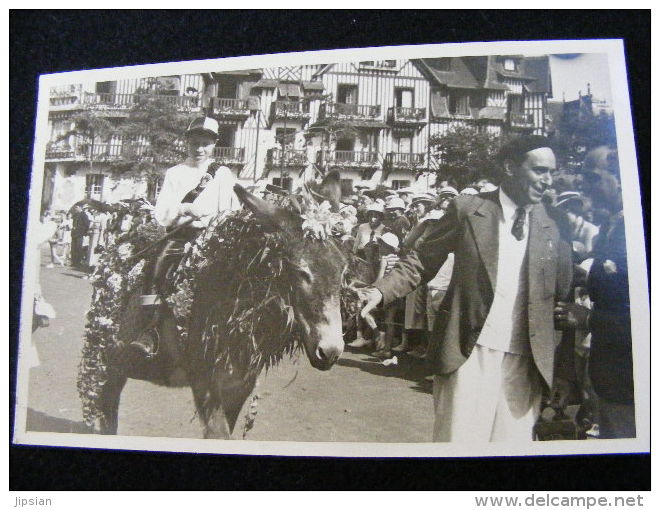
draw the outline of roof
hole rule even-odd
[[[439,84],[454,88],[463,88],[476,89],[481,87],[479,82],[461,57],[450,57],[450,71],[445,71],[438,69],[438,59],[420,59],[429,75]]]
[[[534,81],[530,82],[526,86],[529,92],[538,93],[547,92],[552,96],[552,91],[551,74],[549,60],[548,56],[541,56],[539,57],[526,57],[521,63],[522,71],[528,76],[533,77]]]
[[[497,57],[492,55],[487,57],[487,67],[484,79],[484,88],[499,90],[508,90],[509,88],[507,85],[500,82],[496,70],[496,61]]]

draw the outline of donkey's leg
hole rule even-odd
[[[118,411],[121,393],[127,380],[126,375],[113,371],[109,373],[109,378],[103,387],[99,402],[103,414],[100,420],[100,434],[113,435],[117,434],[118,422]]]
[[[197,411],[204,428],[204,433],[203,435],[205,439],[230,439],[231,432],[220,401],[217,392],[212,390],[211,385],[208,380],[197,377],[190,382]]]

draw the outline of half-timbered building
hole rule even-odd
[[[158,92],[181,107],[211,115],[220,122],[215,159],[231,168],[242,183],[267,182],[293,190],[305,179],[313,179],[333,168],[340,169],[346,194],[358,183],[385,184],[393,188],[412,186],[423,190],[432,184],[438,156],[429,145],[429,138],[461,124],[494,133],[525,132],[540,134],[545,132],[547,97],[552,95],[548,57],[496,56],[377,60],[321,65],[285,66],[275,68],[253,69],[76,85],[51,91],[49,122],[52,137],[46,154],[45,207],[64,208],[86,196],[109,201],[145,193],[153,200],[159,189],[140,182],[115,182],[101,162],[121,154],[124,141],[113,138],[97,141],[63,140],[61,136],[71,130],[71,114],[86,109],[94,109],[120,122],[139,94],[149,92],[156,82]],[[83,164],[91,159],[95,161],[93,166]]]

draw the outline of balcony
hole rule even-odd
[[[360,170],[364,171],[368,178],[380,167],[379,156],[378,152],[347,151],[343,150],[330,151],[328,150],[319,150],[317,153],[317,164],[322,167],[339,167],[347,169]]]
[[[74,95],[59,95],[55,96],[50,96],[50,106],[55,107],[68,106],[78,104],[79,100],[78,96]]]
[[[243,165],[245,162],[245,148],[227,147],[215,147],[213,151],[213,156],[216,162],[225,165]]]
[[[425,162],[425,153],[413,153],[391,152],[386,155],[384,163],[384,169],[386,173],[385,177],[393,171],[397,170],[410,171],[415,172],[423,167]]]
[[[523,113],[519,113],[509,112],[509,125],[511,128],[528,129],[532,129],[535,127],[533,114]]]
[[[82,101],[87,107],[97,110],[127,110],[142,102],[149,100],[157,101],[172,105],[182,109],[194,109],[200,106],[200,101],[198,96],[185,96],[171,95],[130,93],[126,94],[104,93],[85,93]]]
[[[301,121],[305,122],[310,119],[309,103],[301,101],[276,101],[271,104],[271,113],[270,117],[271,123],[277,120],[297,121]]]
[[[426,124],[426,108],[398,107],[390,107],[388,110],[388,115],[387,120],[390,125],[402,127],[420,127]]]
[[[413,153],[391,152],[387,154],[386,153],[385,164],[388,168],[397,169],[412,169],[420,167],[424,165],[425,157],[425,153]]]
[[[48,144],[45,155],[46,160],[53,161],[107,161],[120,159],[125,155],[129,144],[124,145],[122,142],[102,143],[91,144],[86,142],[76,142],[72,145],[60,142],[56,142]]]
[[[379,105],[366,105],[335,103],[321,103],[319,111],[319,120],[326,120],[363,121],[369,122],[380,121],[381,109]]]
[[[224,98],[219,98],[215,97],[210,99],[210,103],[209,103],[211,114],[219,118],[232,119],[246,119],[250,114],[247,100],[242,99]]]
[[[78,150],[75,145],[71,145],[65,142],[49,142],[46,148],[45,157],[47,161],[74,161],[81,158],[78,154]]]
[[[283,151],[280,149],[269,149],[267,156],[267,165],[274,168],[281,167],[303,167],[307,165],[307,150],[297,150],[287,149]]]
[[[382,60],[378,61],[360,61],[359,66],[360,70],[375,70],[396,71],[397,64],[396,60]]]

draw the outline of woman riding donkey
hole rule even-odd
[[[240,209],[240,203],[233,190],[235,179],[228,167],[213,165],[212,155],[218,135],[218,121],[208,117],[201,117],[193,120],[186,132],[187,158],[184,162],[167,170],[161,191],[156,202],[154,213],[155,220],[167,229],[167,235],[158,245],[158,250],[146,265],[141,303],[146,317],[147,327],[130,345],[132,351],[147,359],[153,357],[158,350],[159,340],[158,326],[163,304],[161,297],[167,293],[168,276],[174,271],[183,257],[185,244],[193,240],[212,218],[225,211]]]

